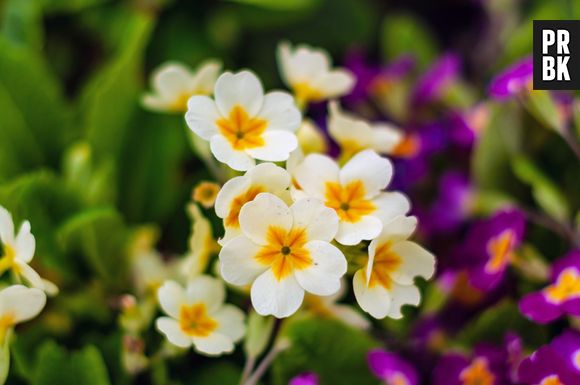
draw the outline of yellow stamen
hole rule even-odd
[[[376,250],[369,282],[369,287],[373,287],[379,285],[388,290],[392,288],[392,283],[391,274],[399,268],[402,262],[402,260],[400,256],[392,251],[390,242],[386,242],[378,247]]]
[[[562,271],[558,277],[557,282],[545,288],[544,293],[548,300],[554,303],[559,304],[573,298],[580,297],[580,276],[575,268],[570,267]]]
[[[377,207],[369,200],[365,199],[366,190],[362,181],[358,180],[351,182],[344,186],[337,182],[326,182],[325,201],[326,206],[333,208],[337,213],[340,219],[347,222],[354,223],[358,222],[362,217],[375,211]]]
[[[13,269],[17,273],[21,272],[18,265],[16,262],[16,252],[14,248],[10,245],[4,242],[3,246],[3,250],[4,254],[0,259],[0,274],[1,274],[8,270]]]
[[[193,192],[193,200],[201,204],[205,208],[209,208],[213,206],[220,188],[218,184],[211,182],[204,181],[198,184],[195,188]]]
[[[268,125],[268,121],[258,118],[250,117],[243,107],[236,105],[230,112],[228,118],[220,118],[215,122],[219,129],[221,134],[227,139],[235,150],[243,150],[261,147],[266,143],[262,137]]]
[[[404,375],[403,375],[399,373],[395,373],[391,379],[386,383],[389,385],[409,385],[409,383]]]
[[[313,261],[308,250],[304,247],[308,239],[307,238],[306,230],[301,228],[293,229],[288,232],[283,228],[275,226],[269,226],[267,234],[267,240],[268,244],[261,249],[255,257],[258,262],[271,267],[275,277],[279,281],[290,275],[295,270],[302,270],[307,268],[313,264]]]
[[[405,158],[410,158],[414,156],[419,152],[420,146],[420,142],[418,138],[414,135],[406,135],[403,139],[394,149],[391,155],[398,157]]]
[[[485,266],[485,271],[489,273],[496,273],[512,260],[513,256],[513,248],[515,241],[515,235],[513,231],[508,229],[504,231],[498,236],[493,238],[488,242],[487,251],[490,256],[489,260]]]
[[[551,375],[543,379],[539,385],[564,385],[560,380],[558,375],[554,374],[555,375]]]
[[[471,365],[462,370],[460,374],[460,379],[463,385],[493,385],[495,381],[495,376],[489,371],[487,360],[484,358],[476,358]]]
[[[225,226],[229,227],[238,228],[239,226],[239,214],[242,207],[246,203],[251,201],[259,194],[266,191],[262,186],[251,186],[248,190],[233,199],[230,205],[230,210],[228,215],[225,219]]]
[[[189,305],[182,305],[180,309],[179,322],[181,330],[186,334],[192,337],[207,337],[219,326],[217,321],[208,315],[206,307],[202,302],[197,304]]]
[[[320,91],[313,88],[306,82],[302,82],[300,83],[296,83],[292,85],[296,99],[299,105],[305,105],[310,102],[315,102],[320,101],[324,99],[324,95]]]
[[[9,313],[7,313],[0,317],[0,345],[4,345],[4,339],[5,339],[8,332],[15,324],[15,318],[13,314]]]

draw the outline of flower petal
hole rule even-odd
[[[14,323],[20,323],[31,319],[37,316],[45,306],[46,302],[46,297],[45,292],[37,288],[29,288],[22,285],[12,285],[0,291],[0,316],[9,314],[13,317]]]
[[[542,292],[536,292],[527,295],[522,298],[519,303],[519,308],[523,315],[537,323],[546,324],[562,316],[563,312],[560,306],[553,304],[546,299]]]
[[[198,68],[193,78],[192,82],[195,88],[194,91],[200,93],[210,94],[213,92],[215,84],[220,73],[222,67],[222,63],[216,60],[211,60],[211,59],[203,62]]]
[[[241,106],[251,117],[255,116],[260,110],[263,104],[264,98],[264,92],[261,82],[255,74],[249,71],[241,71],[234,74],[230,72],[223,73],[218,79],[215,86],[215,99],[219,110],[223,116],[229,116],[231,110],[236,106]]]
[[[289,173],[283,168],[271,163],[262,163],[247,171],[246,176],[251,179],[253,185],[263,186],[266,190],[275,194],[287,189],[290,186],[291,180]]]
[[[253,242],[243,234],[228,242],[222,249],[219,254],[221,270],[221,274],[224,280],[229,283],[235,285],[246,285],[254,281],[259,275],[265,271],[266,267],[256,261],[255,256],[259,251],[261,247]]]
[[[187,103],[187,111],[185,115],[185,119],[187,124],[191,130],[205,140],[210,140],[213,136],[219,132],[215,122],[220,118],[220,114],[214,101],[207,96],[195,95],[190,97]]]
[[[327,98],[332,98],[341,96],[349,93],[355,85],[356,80],[351,72],[343,69],[338,69],[326,73],[315,81],[312,86],[315,89],[322,93]]]
[[[362,217],[359,221],[354,223],[342,221],[340,223],[338,232],[335,238],[336,241],[344,245],[355,245],[364,240],[370,240],[376,237],[381,233],[382,227],[382,222],[377,218],[371,215]]]
[[[337,292],[340,288],[340,278],[346,273],[347,267],[347,263],[345,257],[339,249],[327,242],[315,240],[306,244],[305,247],[309,252],[313,262],[311,266],[303,270],[295,270],[295,276],[297,281],[307,292],[323,296],[331,295]]]
[[[419,276],[428,279],[435,273],[435,256],[417,244],[410,241],[395,242],[391,247],[392,252],[400,256],[401,260],[401,264],[396,271],[392,272],[391,275],[392,279],[403,285],[409,285],[413,283],[414,277]]]
[[[403,193],[397,192],[382,192],[372,200],[377,209],[373,214],[377,217],[380,218],[383,223],[388,223],[396,217],[398,216],[407,214],[410,210],[410,201]]]
[[[32,259],[34,255],[36,243],[35,242],[35,237],[31,233],[31,227],[29,221],[24,221],[21,226],[15,241],[16,245],[17,258],[25,263],[29,263]]]
[[[218,279],[205,275],[201,275],[192,279],[188,282],[185,294],[186,298],[186,303],[188,304],[205,303],[208,312],[211,313],[220,308],[224,302],[225,298],[225,288],[223,282]]]
[[[339,222],[338,216],[334,210],[325,206],[322,202],[314,198],[307,198],[296,201],[290,208],[294,219],[293,228],[305,228],[307,231],[307,236],[309,240],[320,240],[330,242],[335,236],[338,230]]]
[[[268,229],[272,226],[279,227],[288,231],[291,229],[293,221],[290,209],[281,199],[274,195],[269,193],[262,193],[257,195],[254,200],[245,204],[240,211],[239,218],[240,226],[243,233],[255,243],[259,245],[265,245],[268,243],[267,238]]]
[[[275,91],[265,95],[264,99],[264,103],[258,115],[259,117],[268,121],[268,130],[280,130],[294,132],[297,130],[300,125],[302,117],[294,102],[294,98],[287,92]]]
[[[366,190],[366,197],[369,198],[375,196],[388,185],[392,177],[393,171],[391,162],[386,158],[380,156],[372,150],[365,150],[358,153],[344,165],[340,172],[340,181],[344,186],[350,182],[359,180],[363,182]]]
[[[165,99],[171,99],[183,92],[187,92],[191,86],[192,76],[188,68],[180,63],[172,62],[168,62],[158,68],[152,75],[153,89],[158,92],[161,97]]]
[[[219,134],[212,137],[210,143],[210,147],[213,154],[217,160],[228,165],[231,168],[238,171],[246,171],[255,165],[255,161],[246,152],[235,150],[231,145],[226,138]]]
[[[182,331],[177,320],[169,317],[159,317],[156,321],[156,326],[159,331],[164,334],[171,343],[179,347],[186,348],[192,345],[192,339],[184,333]]]
[[[353,278],[353,288],[355,296],[360,307],[374,318],[381,319],[387,316],[390,310],[392,300],[389,292],[380,285],[378,285],[371,287],[367,286],[364,271],[361,269],[356,272]]]
[[[418,306],[420,302],[420,293],[417,287],[413,285],[401,285],[394,283],[391,291],[392,301],[391,307],[388,316],[394,319],[398,319],[402,318],[401,307],[408,304],[414,306]]]
[[[11,215],[4,207],[0,206],[0,241],[4,243],[10,244],[14,244],[14,225],[13,220]]]
[[[233,351],[235,346],[231,338],[223,334],[215,332],[206,337],[194,337],[193,342],[195,350],[206,355],[212,356],[216,356],[220,355],[224,353],[229,353]]]
[[[279,130],[268,130],[262,134],[262,138],[264,141],[264,145],[260,147],[245,149],[246,153],[256,159],[275,162],[288,160],[291,152],[297,148],[298,142],[295,134],[287,131]]]
[[[32,287],[44,290],[45,284],[43,280],[40,276],[32,267],[25,263],[20,261],[16,261],[17,265],[24,280],[28,282]]]
[[[416,217],[412,216],[407,216],[401,215],[396,217],[392,220],[383,224],[383,228],[381,234],[372,242],[377,242],[381,244],[390,241],[402,241],[408,239],[412,235],[416,228],[418,222]]]
[[[227,217],[230,212],[232,203],[234,199],[249,189],[251,185],[251,179],[246,175],[232,178],[225,183],[217,194],[215,202],[215,210],[218,217],[223,219]],[[253,169],[250,169],[249,173]]]
[[[284,318],[289,316],[296,312],[302,303],[304,296],[304,290],[299,284],[293,275],[288,276],[282,280],[278,281],[270,268],[256,279],[251,288],[251,296],[252,304],[257,313],[264,316],[268,315],[272,315],[278,318]]]
[[[232,305],[226,304],[220,308],[217,312],[211,315],[219,324],[218,328],[215,332],[228,336],[235,342],[240,340],[244,335],[246,330],[244,322],[245,314],[238,308]]]
[[[174,281],[168,280],[159,288],[157,294],[160,305],[164,312],[174,318],[179,318],[179,313],[181,305],[186,302],[185,290],[178,283]]]
[[[377,152],[387,154],[391,153],[394,149],[404,138],[404,134],[400,130],[393,126],[389,124],[385,123],[382,123],[373,125],[372,141],[373,139],[373,147]]]
[[[300,186],[309,196],[324,200],[327,182],[338,182],[339,178],[339,168],[335,161],[328,156],[317,154],[311,154],[306,156],[302,162],[295,167],[294,172],[294,176]]]

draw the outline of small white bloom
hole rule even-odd
[[[235,343],[241,339],[245,332],[244,313],[234,305],[224,304],[225,296],[225,289],[222,281],[211,277],[202,275],[191,280],[185,289],[174,281],[166,281],[158,292],[158,298],[163,311],[170,317],[159,317],[156,322],[157,329],[162,332],[172,344],[183,348],[187,348],[193,345],[196,351],[213,356],[233,352]]]
[[[330,116],[329,114],[328,128],[330,136],[340,145],[344,157],[348,158],[360,151],[367,149],[371,149],[381,154],[390,154],[394,151],[404,138],[403,132],[397,128],[387,123],[379,123],[371,124],[341,110],[339,105],[335,100],[329,103]]]
[[[188,213],[192,222],[190,238],[189,239],[189,250],[183,265],[183,271],[186,277],[192,278],[204,272],[209,262],[211,255],[216,252],[218,247],[214,238],[211,224],[207,218],[203,216],[198,206],[192,203],[188,205]]]
[[[297,133],[298,143],[299,141],[299,147],[305,154],[314,153],[326,153],[328,148],[327,141],[324,135],[320,129],[313,121],[309,119],[305,119],[302,123]]]
[[[325,318],[330,318],[337,319],[355,328],[362,329],[368,329],[370,326],[370,322],[361,314],[349,305],[337,303],[337,301],[344,297],[345,291],[344,289],[345,285],[341,284],[340,290],[335,294],[328,296],[319,296],[307,294],[305,298],[305,303],[308,310],[317,316]]]
[[[264,94],[261,82],[252,72],[242,71],[235,74],[227,72],[221,75],[215,85],[215,101],[207,96],[194,96],[189,99],[186,120],[189,127],[199,136],[210,143],[211,151],[218,160],[239,171],[246,171],[255,164],[255,159],[266,161],[285,161],[298,144],[295,132],[301,123],[301,115],[294,103],[292,96],[285,92],[277,91]]]
[[[336,162],[327,156],[316,154],[309,154],[294,170],[294,176],[303,193],[307,195],[321,200],[329,207],[335,210],[340,220],[340,224],[336,239],[339,243],[346,245],[356,245],[362,240],[370,240],[378,236],[382,229],[382,223],[387,222],[399,215],[406,214],[410,208],[409,200],[400,192],[383,192],[390,181],[392,176],[392,166],[389,160],[381,157],[371,150],[366,150],[356,154],[341,170]]]
[[[154,111],[171,112],[185,112],[187,109],[187,102],[190,97],[194,95],[210,95],[221,69],[221,63],[214,60],[209,60],[202,63],[196,71],[192,72],[183,64],[171,62],[164,64],[154,71],[152,75],[152,84],[153,92],[144,95],[142,102],[144,106]]]
[[[345,95],[351,91],[355,83],[355,79],[351,72],[343,68],[331,69],[331,60],[327,52],[321,49],[317,49],[304,45],[298,45],[293,50],[289,43],[283,42],[278,45],[278,62],[282,77],[285,82],[293,91],[299,104],[305,104],[309,102],[316,102]]]
[[[315,199],[305,199],[297,201],[290,208],[277,196],[267,193],[261,193],[253,200],[242,207],[239,218],[242,234],[228,242],[220,252],[221,270],[222,277],[228,282],[235,285],[251,285],[251,299],[256,312],[262,315],[273,315],[279,318],[287,317],[294,313],[301,305],[306,291],[318,295],[332,295],[340,289],[340,277],[346,273],[347,265],[344,254],[330,243],[337,231],[338,221],[336,213]]]
[[[225,231],[224,237],[218,242],[223,245],[233,238],[241,234],[239,219],[239,214],[241,209],[247,202],[252,201],[259,193],[268,192],[278,196],[283,197],[289,193],[287,191],[290,184],[290,176],[286,170],[271,163],[262,163],[250,169],[242,176],[234,177],[224,184],[217,196],[215,203],[215,208],[217,216],[223,219]]]
[[[16,235],[14,231],[14,224],[11,214],[4,208],[0,206],[0,241],[2,245],[3,254],[0,258],[0,275],[9,270],[18,278],[22,278],[33,287],[41,289],[51,295],[57,293],[58,289],[54,284],[43,279],[40,276],[29,264],[32,260],[34,255],[36,245],[34,236],[31,233],[31,227],[29,221],[24,221]]]
[[[163,283],[163,282],[176,276],[178,271],[175,261],[169,262],[165,262],[162,255],[154,249],[150,249],[146,251],[142,251],[132,256],[131,265],[131,271],[134,284],[138,294],[145,296],[150,295],[154,296],[158,289]]]
[[[428,279],[434,274],[435,266],[435,257],[416,243],[407,240],[416,228],[417,222],[415,217],[398,216],[389,223],[385,224],[380,235],[370,243],[368,252],[369,256],[366,266],[355,273],[353,280],[353,287],[356,298],[361,308],[375,318],[383,318],[387,316],[397,319],[402,318],[401,307],[406,304],[417,306],[420,302],[420,292],[414,284],[414,277],[419,276]]]
[[[37,316],[45,306],[46,300],[46,295],[42,290],[35,288],[28,288],[22,285],[14,285],[0,290],[0,344],[4,344],[4,339],[9,330],[16,324],[27,321]]]

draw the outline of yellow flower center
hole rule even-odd
[[[276,279],[279,281],[290,275],[295,270],[302,270],[311,266],[313,262],[309,252],[304,246],[308,240],[306,230],[302,228],[293,229],[288,232],[283,228],[275,226],[269,226],[267,233],[267,245],[262,247],[255,258],[258,262],[264,265],[270,266]]]
[[[16,262],[16,252],[14,248],[10,245],[6,243],[2,244],[3,249],[3,253],[4,253],[0,259],[0,274],[10,269],[14,269],[14,272],[19,273],[20,271],[18,264]]]
[[[230,112],[229,117],[219,119],[215,122],[219,129],[221,134],[227,139],[235,150],[242,150],[262,147],[265,143],[263,135],[268,125],[267,120],[250,117],[243,107],[236,105]]]
[[[391,288],[392,284],[391,274],[397,270],[403,261],[400,256],[392,251],[390,242],[386,242],[378,247],[376,250],[369,282],[369,287],[373,287],[379,285],[388,290]]]
[[[557,282],[544,289],[544,293],[549,301],[558,304],[573,298],[580,296],[580,276],[575,268],[566,268],[558,277]]]
[[[515,241],[515,235],[513,231],[508,229],[504,231],[498,236],[493,238],[488,242],[487,251],[490,258],[485,267],[485,271],[489,273],[496,273],[502,269],[506,264],[510,262],[513,257],[512,249]]]
[[[315,102],[320,101],[324,99],[324,95],[318,90],[310,86],[309,82],[300,82],[292,85],[293,90],[296,98],[299,105],[303,105],[311,101]]]
[[[176,97],[173,102],[169,108],[171,111],[178,112],[186,112],[187,110],[187,105],[189,98],[195,93],[185,92],[176,96]]]
[[[218,184],[211,182],[200,182],[195,188],[193,194],[193,200],[201,204],[203,207],[208,208],[213,206],[220,188]]]
[[[266,191],[262,186],[252,186],[247,190],[234,198],[231,203],[229,213],[225,219],[225,225],[228,227],[239,228],[239,214],[242,207],[246,203],[251,201],[259,194]]]
[[[11,313],[7,313],[0,317],[0,345],[3,344],[9,329],[13,327],[15,323],[15,318],[13,314]]]
[[[560,380],[558,375],[554,374],[555,375],[551,375],[543,379],[539,385],[564,385]]]
[[[359,180],[351,182],[344,186],[337,182],[326,182],[325,187],[325,204],[336,211],[340,219],[347,222],[354,223],[358,222],[362,217],[375,211],[377,207],[369,200],[365,199],[366,190],[363,182]]]
[[[197,304],[189,305],[182,305],[180,309],[179,320],[179,324],[182,331],[189,336],[194,337],[208,337],[218,326],[218,322],[208,315],[206,307],[202,302]]]
[[[487,360],[484,358],[476,358],[469,366],[462,370],[460,374],[460,379],[463,385],[493,385],[495,380],[495,376],[489,371]]]

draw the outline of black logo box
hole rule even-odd
[[[534,20],[533,23],[533,88],[540,90],[580,90],[580,20]],[[550,29],[556,32],[558,30],[565,30],[569,31],[570,41],[568,44],[570,58],[567,64],[570,80],[561,80],[543,81],[542,78],[543,65],[542,56],[551,56],[557,59],[558,55],[557,50],[557,42],[549,47],[547,55],[543,55],[542,48],[542,35],[544,29]]]

